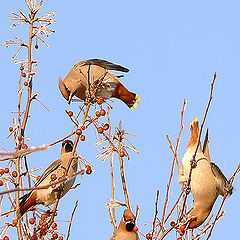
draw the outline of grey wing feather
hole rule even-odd
[[[79,63],[78,62],[79,66],[83,66],[89,64],[91,64],[99,66],[110,70],[114,70],[124,72],[129,72],[130,70],[120,65],[118,65],[108,61],[100,59],[88,59],[90,60],[83,61]]]
[[[36,187],[37,186],[51,173],[58,168],[61,164],[61,160],[59,159],[55,161],[43,172],[43,173],[36,183],[35,184],[34,186]]]
[[[233,189],[231,185],[218,166],[212,162],[210,163],[211,169],[215,177],[217,182],[217,187],[220,195],[221,194],[222,196],[229,195],[227,194],[231,195]]]

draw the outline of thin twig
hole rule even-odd
[[[66,240],[68,240],[69,239],[71,227],[73,219],[74,214],[78,205],[78,200],[77,200],[74,207],[71,217],[68,229],[67,237]]]

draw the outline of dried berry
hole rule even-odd
[[[4,169],[0,169],[0,175],[2,175],[6,172],[5,171]]]
[[[51,174],[51,180],[54,181],[58,178],[57,177],[56,174]],[[42,213],[42,215],[43,215],[43,214]]]
[[[12,220],[12,223],[14,226],[17,225],[18,220],[16,218]]]
[[[103,116],[105,116],[106,112],[104,109],[101,109],[100,111],[100,115]]]
[[[55,221],[52,225],[52,228],[55,229],[57,228],[57,223]]]
[[[23,136],[21,135],[19,135],[18,138],[19,141],[22,141],[23,140]]]
[[[73,112],[72,111],[68,111],[68,114],[70,117],[73,116]]]
[[[81,127],[82,130],[85,130],[86,128],[83,124]]]
[[[24,86],[28,86],[28,82],[26,80],[24,83]]]
[[[9,240],[9,237],[8,236],[4,236],[3,239],[4,240]]]
[[[104,129],[102,127],[98,127],[97,131],[99,132],[97,133],[101,133],[99,134],[103,133]]]
[[[103,127],[104,130],[108,130],[109,128],[109,124],[106,123]]]
[[[0,186],[4,185],[3,184],[3,181],[1,179],[0,181]]]
[[[97,104],[101,105],[103,102],[103,98],[98,98],[97,100]]]
[[[120,152],[120,157],[124,157],[125,156],[125,152],[123,151]]]
[[[82,134],[82,130],[81,129],[77,129],[76,132],[77,135],[81,135]]]
[[[55,232],[52,236],[53,239],[57,239],[58,238],[58,234],[56,233]]]
[[[146,236],[147,239],[152,239],[152,234],[151,233],[147,233]]]
[[[24,72],[22,72],[22,77],[26,78],[24,77],[26,77],[26,73]]]
[[[9,132],[12,132],[13,131],[13,127],[9,127]]]
[[[35,222],[35,218],[30,218],[29,221],[29,222],[32,226]]]
[[[23,144],[22,147],[22,149],[28,149],[28,148],[27,144]]]
[[[80,141],[85,141],[85,135],[81,135],[80,139],[82,140]]]
[[[97,117],[100,117],[101,115],[99,111],[96,111],[95,114]]]
[[[15,179],[18,175],[19,174],[15,171],[14,172],[13,170],[12,175]]]

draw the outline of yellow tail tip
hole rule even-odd
[[[192,127],[194,124],[195,123],[199,124],[198,123],[198,117],[197,117],[190,123],[190,127]]]
[[[132,107],[130,108],[132,109],[136,108],[138,103],[140,100],[140,96],[137,94],[136,93],[135,100],[135,101]]]

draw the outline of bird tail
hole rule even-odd
[[[137,105],[140,100],[140,99],[139,95],[131,92],[124,86],[119,82],[118,82],[117,86],[114,93],[113,93],[112,97],[114,97],[119,99],[123,101],[128,107],[132,109],[136,108]]]
[[[18,219],[20,219],[28,210],[30,208],[35,205],[36,205],[36,192],[29,192],[29,193],[25,195],[21,198],[21,203],[20,201],[19,207],[16,212],[17,218]]]
[[[197,117],[190,123],[191,133],[191,137],[189,143],[189,145],[187,146],[191,147],[196,145],[198,141],[199,133],[198,121],[198,117]]]

